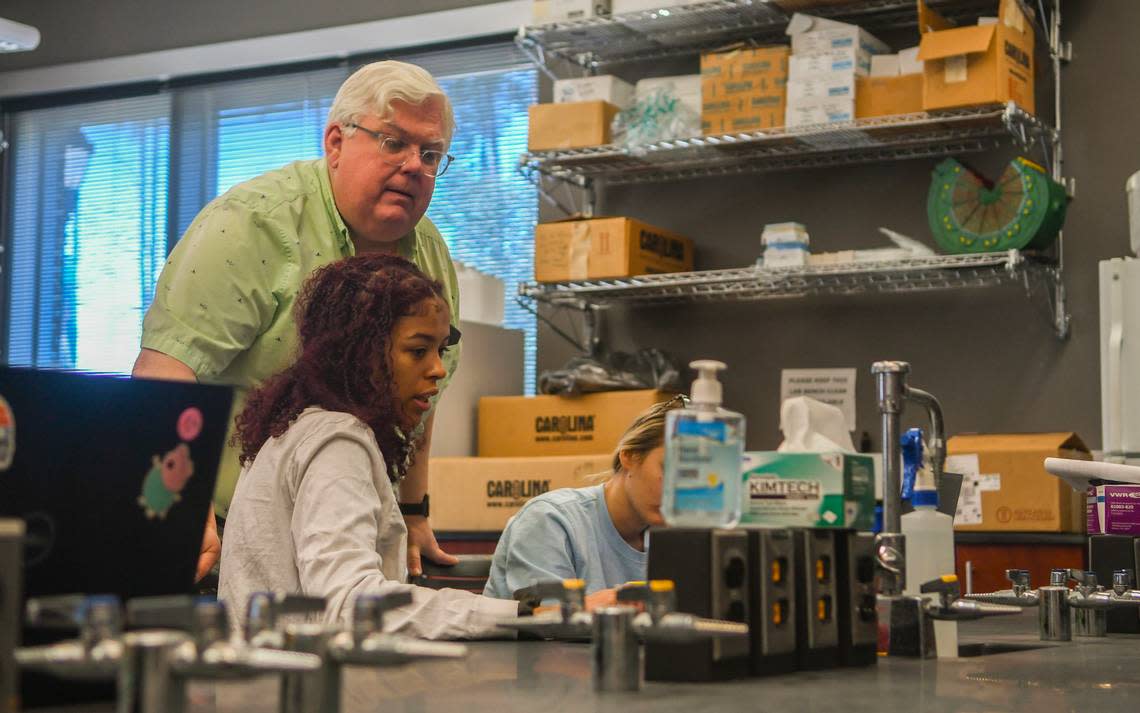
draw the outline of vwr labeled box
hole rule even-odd
[[[871,529],[873,525],[875,500],[874,462],[871,456],[846,453],[783,453],[773,452],[746,452],[744,456],[742,498],[742,524],[770,527],[799,527]]]
[[[1098,534],[1140,536],[1140,485],[1111,485],[1090,486],[1087,493],[1087,506],[1086,510],[1088,535]]]
[[[1047,473],[1043,465],[1045,457],[1091,460],[1087,447],[1074,432],[1055,433],[959,435],[948,439],[947,452],[951,455],[977,456],[978,474],[964,478],[955,519],[955,529],[965,531],[1083,532],[1085,525],[1085,494],[1075,491],[1061,480]]]
[[[542,282],[608,278],[687,271],[693,269],[693,244],[689,239],[672,232],[630,218],[614,217],[583,220],[570,220],[539,224],[535,232],[535,280]]]
[[[516,458],[476,458],[458,457],[431,458],[429,465],[429,489],[432,495],[430,516],[434,530],[471,531],[501,531],[509,519],[527,502],[534,497],[558,488],[583,487],[591,484],[590,475],[609,472],[611,468],[610,457],[604,454],[599,455]]]
[[[623,433],[640,413],[653,404],[674,397],[671,393],[655,390],[633,390],[604,392],[573,397],[542,395],[530,397],[485,397],[480,400],[479,413],[478,453],[480,457],[519,457],[604,454],[612,453]]]
[[[528,150],[541,151],[590,147],[610,143],[612,122],[619,109],[616,105],[603,101],[585,101],[577,102],[530,105],[529,112]]]
[[[929,110],[1013,101],[1028,113],[1035,113],[1034,84],[1034,21],[1024,14],[1017,0],[1002,0],[999,7],[999,17],[996,23],[929,31],[922,33],[918,58],[924,62],[924,88],[923,109]],[[927,17],[938,17],[919,0],[920,11]],[[941,19],[932,25],[950,27]]]

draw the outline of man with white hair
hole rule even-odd
[[[238,388],[233,415],[239,414],[245,391],[287,366],[298,344],[292,306],[305,279],[316,268],[359,252],[385,252],[409,259],[445,288],[454,326],[458,319],[458,284],[447,247],[437,228],[425,216],[437,179],[450,164],[449,146],[455,125],[449,99],[428,72],[411,64],[386,60],[364,66],[346,80],[335,96],[324,131],[324,158],[293,163],[235,186],[203,208],[171,253],[157,284],[154,299],[144,319],[141,351],[134,366],[133,376],[227,384]],[[440,549],[427,520],[427,467],[434,410],[424,419],[424,442],[399,490],[408,530],[408,564],[411,574],[420,573],[420,553],[444,565],[458,561]],[[240,472],[236,450],[227,446],[220,469],[214,505],[224,518]],[[220,545],[211,511],[198,567],[200,579],[218,560]],[[459,345],[451,346],[444,357],[449,379],[458,362]]]

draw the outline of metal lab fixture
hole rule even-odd
[[[296,671],[283,676],[279,709],[284,713],[339,713],[342,703],[343,670],[345,666],[385,667],[402,665],[415,660],[460,658],[466,656],[467,650],[463,644],[422,641],[382,631],[384,612],[413,603],[410,590],[383,595],[362,595],[354,601],[352,627],[347,631],[317,623],[292,623],[279,627],[275,615],[262,620],[262,630],[254,636],[265,645],[280,646],[291,651],[319,656],[322,664],[318,671]],[[292,599],[267,593],[251,597],[250,607],[277,614],[289,613],[290,605],[294,611],[313,605],[313,598],[301,597]],[[277,606],[264,606],[275,598],[282,602]]]
[[[749,630],[747,624],[700,617],[675,611],[676,599],[674,583],[668,579],[628,585],[617,590],[617,606],[606,607],[589,614],[584,609],[584,583],[580,579],[537,583],[526,594],[535,600],[558,600],[557,610],[516,618],[500,623],[501,627],[528,632],[542,637],[592,641],[592,666],[594,689],[601,691],[630,691],[639,689],[641,681],[639,643],[690,643],[712,639],[747,638]]]
[[[1010,589],[994,592],[965,595],[970,599],[985,603],[1016,606],[1024,608],[1037,607],[1039,635],[1042,641],[1069,641],[1074,634],[1083,637],[1106,637],[1106,612],[1118,608],[1140,608],[1140,590],[1132,589],[1133,571],[1126,569],[1113,571],[1113,589],[1107,590],[1097,583],[1095,573],[1072,569],[1057,568],[1050,572],[1050,585],[1031,590],[1028,570],[1006,570],[1006,577],[1013,583]],[[1067,585],[1072,581],[1077,585],[1071,591]]]
[[[22,667],[71,680],[116,680],[119,712],[124,713],[179,713],[186,708],[186,682],[193,678],[241,678],[300,670],[314,670],[321,664],[317,656],[256,650],[228,640],[229,628],[224,605],[213,600],[195,600],[189,597],[163,597],[132,601],[128,609],[130,624],[188,629],[190,634],[168,630],[122,633],[122,610],[118,598],[110,595],[87,596],[71,595],[28,600],[27,613],[29,623],[38,626],[72,627],[79,629],[79,638],[50,645],[17,649],[16,662]]]

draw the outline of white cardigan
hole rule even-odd
[[[510,632],[494,627],[497,621],[517,615],[519,604],[449,589],[435,590],[407,585],[407,531],[386,466],[372,431],[354,415],[311,408],[305,410],[282,436],[269,439],[239,479],[224,530],[218,598],[227,602],[233,626],[243,627],[250,593],[269,590],[300,593],[327,598],[324,622],[348,625],[355,596],[412,589],[414,604],[389,612],[384,621],[384,629],[430,639],[508,637]]]

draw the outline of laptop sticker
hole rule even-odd
[[[15,452],[15,418],[11,408],[7,401],[0,394],[0,472],[7,471],[12,465]]]
[[[186,483],[193,474],[194,466],[188,445],[181,443],[172,450],[163,455],[161,459],[157,456],[152,456],[152,467],[144,479],[142,493],[137,500],[149,519],[157,518],[164,519],[169,511],[181,498],[180,494]]]
[[[189,407],[180,414],[177,424],[177,431],[180,439],[184,441],[192,441],[196,439],[200,433],[203,425],[203,416],[201,411],[195,407]]]

